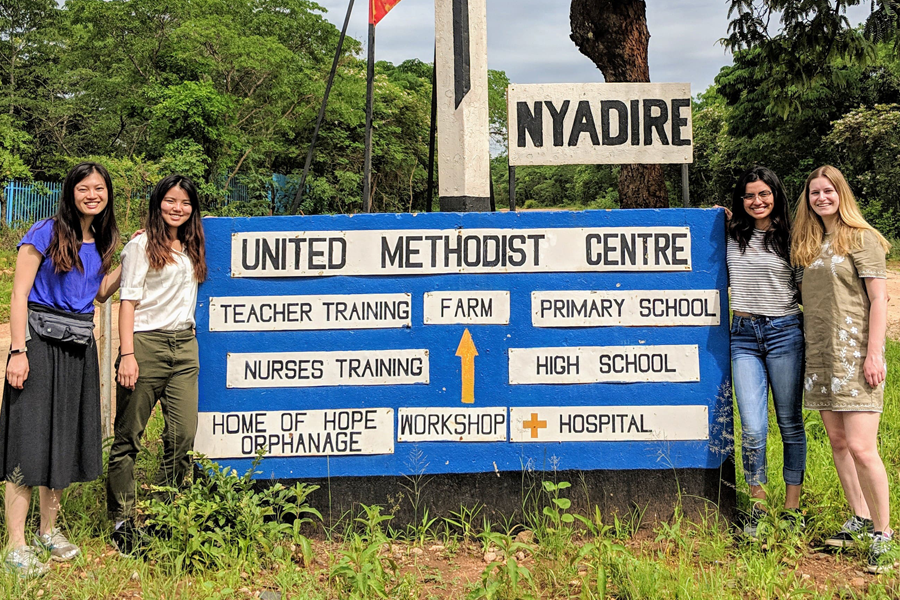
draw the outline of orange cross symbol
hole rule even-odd
[[[531,413],[531,420],[523,422],[523,429],[531,429],[531,439],[538,438],[538,430],[542,429],[547,427],[547,422],[544,420],[538,420],[538,413]]]

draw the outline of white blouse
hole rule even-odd
[[[191,261],[186,254],[173,250],[174,263],[170,263],[158,270],[150,268],[147,252],[147,235],[143,234],[127,243],[122,252],[122,276],[120,292],[120,299],[137,301],[134,328],[135,332],[156,330],[177,331],[195,327],[194,315],[198,292],[198,284],[195,280]]]

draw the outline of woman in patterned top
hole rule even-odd
[[[790,221],[786,194],[778,177],[768,168],[756,166],[747,170],[736,182],[732,200],[733,211],[727,227],[727,261],[732,312],[731,347],[734,391],[742,426],[741,444],[744,475],[755,503],[744,528],[745,535],[756,537],[759,521],[767,514],[761,505],[767,496],[763,486],[767,481],[766,447],[769,415],[768,400],[771,389],[776,418],[783,442],[783,477],[786,485],[785,518],[796,527],[803,524],[799,510],[800,494],[805,472],[807,446],[802,411],[802,395],[804,342],[799,298],[800,270],[792,268],[789,255]]]
[[[882,409],[886,368],[884,357],[887,305],[885,253],[891,248],[885,238],[866,222],[843,175],[834,167],[824,166],[809,174],[800,202],[792,239],[791,256],[794,264],[805,268],[803,296],[806,342],[805,404],[807,409],[820,411],[831,445],[836,469],[853,515],[825,544],[841,547],[854,544],[858,535],[873,534],[868,557],[870,572],[879,573],[886,569],[886,556],[891,547],[888,482],[884,465],[878,453],[877,436]]]

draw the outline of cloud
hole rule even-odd
[[[491,69],[503,70],[515,83],[571,83],[603,81],[602,75],[592,62],[578,51],[570,39],[569,2],[562,0],[487,0],[488,31],[488,62]],[[717,41],[727,35],[727,0],[649,0],[647,4],[648,27],[650,32],[649,57],[651,80],[659,82],[690,82],[692,93],[696,94],[711,86],[720,68],[731,63],[731,57]],[[378,26],[376,40],[376,59],[398,63],[413,57],[430,63],[433,59],[434,27],[434,2],[430,0],[402,0]],[[356,0],[348,34],[364,43],[367,38],[367,2]],[[347,0],[317,0],[329,11],[326,17],[340,28],[347,8]],[[868,14],[868,7],[857,7],[848,12],[851,22],[858,23]]]

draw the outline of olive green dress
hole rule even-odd
[[[819,256],[805,270],[802,286],[806,343],[805,408],[813,410],[854,411],[882,411],[884,384],[872,389],[865,380],[863,369],[866,357],[869,328],[869,301],[865,285],[865,278],[886,278],[885,252],[874,233],[865,230],[861,248],[851,251],[848,256],[834,255],[831,246],[831,235],[826,235]]]

